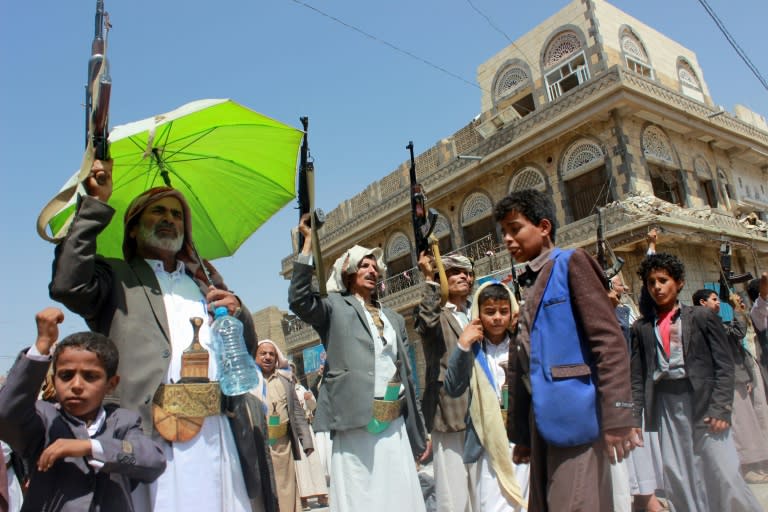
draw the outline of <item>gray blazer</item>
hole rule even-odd
[[[171,351],[168,322],[161,289],[151,267],[140,257],[127,262],[120,259],[106,259],[96,255],[96,238],[108,225],[114,214],[114,208],[96,199],[84,196],[68,235],[56,248],[52,280],[49,286],[50,297],[84,318],[91,330],[109,336],[117,346],[120,354],[118,373],[121,377],[121,383],[108,401],[140,412],[145,431],[152,433],[151,402],[155,392],[164,379],[169,366]],[[246,344],[250,353],[256,342],[256,336],[250,312],[243,306],[239,319],[243,322]]]
[[[450,356],[444,380],[444,390],[447,395],[452,397],[467,396],[467,407],[465,411],[466,434],[464,440],[463,463],[475,463],[483,453],[484,449],[475,430],[471,419],[469,407],[472,399],[472,394],[469,388],[470,381],[474,368],[475,357],[472,351],[464,351],[455,346]]]
[[[17,453],[30,462],[31,478],[29,490],[26,494],[22,511],[54,510],[69,511],[132,511],[131,491],[138,482],[153,482],[164,471],[166,462],[161,448],[142,432],[140,416],[135,412],[109,405],[105,406],[107,418],[99,432],[91,438],[83,424],[64,414],[52,403],[36,400],[49,366],[49,362],[33,361],[22,354],[11,369],[5,385],[0,391],[0,438],[8,443]],[[61,458],[47,472],[38,472],[35,464],[43,450],[55,441],[61,439],[92,439],[99,441],[104,452],[105,463],[96,473],[85,458]]]
[[[301,451],[315,450],[306,417],[305,412],[297,397],[295,387],[289,379],[277,372],[276,376],[284,386],[287,399],[287,410],[289,421],[288,425],[291,442],[292,453],[294,460],[301,460]]]
[[[372,401],[374,397],[374,353],[373,336],[369,329],[364,310],[357,299],[349,294],[331,293],[323,299],[311,289],[313,270],[310,265],[294,262],[292,278],[289,289],[289,307],[299,318],[313,326],[318,333],[327,353],[326,372],[318,403],[318,409],[327,407],[327,411],[317,411],[330,431],[343,431],[367,426],[372,416]],[[397,335],[397,368],[405,390],[406,405],[405,420],[413,455],[422,455],[426,446],[426,433],[423,419],[415,392],[407,352],[407,333],[404,318],[391,309],[383,308],[384,313],[393,325]]]

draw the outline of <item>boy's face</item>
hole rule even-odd
[[[506,331],[509,327],[511,318],[511,308],[509,300],[498,300],[489,298],[479,307],[480,318],[483,329],[484,336],[494,343],[500,343],[506,335]]]
[[[715,313],[719,313],[720,309],[720,302],[719,297],[717,293],[713,292],[709,296],[706,300],[701,300],[700,305],[705,307],[715,312]]]
[[[108,378],[104,366],[95,353],[76,347],[67,347],[60,352],[56,361],[56,367],[53,380],[57,400],[65,411],[69,414],[88,423],[95,419],[106,395],[114,390],[120,380],[117,375]]]
[[[551,222],[547,219],[542,219],[537,226],[526,217],[517,211],[511,211],[499,222],[503,235],[503,239],[510,254],[517,262],[525,262],[536,258],[544,248],[548,248],[552,245],[549,238],[551,230]]]
[[[683,280],[677,281],[671,276],[666,269],[657,268],[650,271],[646,279],[646,286],[649,293],[659,309],[663,311],[668,310],[675,306],[677,301],[677,297],[684,284]]]

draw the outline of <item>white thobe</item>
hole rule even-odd
[[[425,512],[425,505],[404,421],[402,416],[391,422],[384,432],[377,434],[370,433],[365,427],[343,431],[336,431],[333,440],[331,463],[330,510],[334,512],[389,512],[394,511]],[[397,356],[397,340],[394,328],[382,311],[381,318],[384,324],[383,338],[388,342],[384,344],[370,314],[364,309],[370,330],[373,334],[375,360],[374,379],[374,392],[377,397],[383,397],[387,385],[397,370],[395,363]]]
[[[251,508],[240,465],[234,438],[227,418],[221,414],[205,418],[200,432],[188,442],[162,442],[167,462],[166,470],[149,488],[151,508],[145,509],[157,512],[188,512],[192,510],[203,510],[207,512],[250,512]],[[212,349],[210,327],[208,321],[207,305],[196,283],[185,272],[183,263],[179,262],[176,271],[168,273],[164,269],[161,261],[147,259],[147,263],[153,268],[162,292],[170,330],[171,350],[171,359],[165,383],[178,382],[180,378],[182,352],[192,343],[193,331],[190,317],[199,317],[205,320],[199,332],[199,341],[209,352],[209,378],[215,381],[218,377],[218,366],[215,353]],[[137,503],[137,510],[144,510],[147,504]]]

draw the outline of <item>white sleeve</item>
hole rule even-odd
[[[758,297],[752,307],[750,314],[752,320],[756,330],[761,331],[768,329],[768,301],[759,296]]]

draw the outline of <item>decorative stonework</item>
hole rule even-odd
[[[447,219],[442,215],[443,214],[439,215],[434,229],[433,230],[433,234],[439,239],[446,235],[450,235],[451,232],[450,225]]]
[[[549,68],[564,60],[582,48],[582,44],[576,33],[572,31],[566,31],[556,36],[549,45],[545,54],[544,61],[544,67]]]
[[[684,58],[678,58],[678,77],[682,84],[701,91],[701,85],[697,75],[690,64]]]
[[[647,64],[649,60],[645,50],[642,44],[630,30],[625,29],[621,38],[621,48],[625,53],[642,62]]]
[[[645,156],[673,165],[675,164],[675,160],[673,156],[672,147],[666,134],[658,126],[650,125],[643,131],[641,144]]]
[[[466,200],[462,209],[461,223],[465,226],[481,218],[487,217],[492,211],[493,206],[489,197],[484,194],[479,192],[474,192]]]
[[[511,180],[508,191],[511,192],[526,189],[534,189],[543,193],[546,189],[546,182],[542,174],[535,168],[528,166],[516,173]]]
[[[696,175],[700,178],[704,180],[712,180],[713,178],[712,173],[708,164],[703,157],[697,157],[694,162],[694,171]]]
[[[496,83],[494,94],[494,99],[499,99],[509,95],[519,89],[531,79],[523,68],[519,66],[512,66],[504,71]]]
[[[406,235],[401,232],[396,232],[390,239],[387,244],[386,253],[386,260],[391,261],[399,257],[410,254],[411,246],[410,241]]]
[[[591,164],[604,163],[604,154],[602,150],[596,143],[584,140],[580,140],[572,144],[565,152],[562,161],[562,170],[561,172],[563,179],[567,179],[575,174],[580,170]]]
[[[404,186],[402,173],[398,170],[390,174],[381,180],[381,184],[380,189],[382,198],[387,198],[395,194]]]

